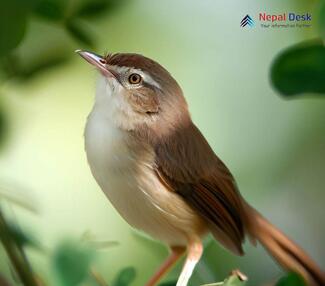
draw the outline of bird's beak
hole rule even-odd
[[[79,50],[74,51],[77,53],[88,62],[96,67],[104,76],[111,77],[115,77],[113,73],[107,68],[106,63],[106,59],[103,57],[92,52]]]

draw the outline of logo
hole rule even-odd
[[[240,26],[243,27],[247,26],[248,25],[249,27],[253,27],[254,25],[254,20],[248,15],[246,15],[241,21]]]
[[[308,21],[310,22],[312,19],[312,15],[308,13],[302,14],[291,13],[293,12],[289,13],[275,14],[259,13],[259,20],[264,22],[268,21],[269,22],[286,22],[287,20],[292,22],[293,21],[299,22]]]
[[[312,27],[312,22],[313,18],[311,13],[307,12],[303,13],[289,12],[284,12],[276,14],[272,14],[265,12],[260,12],[254,16],[253,14],[254,18],[247,14],[240,22],[240,27],[244,28],[245,27],[251,28],[256,26],[256,28],[270,29],[297,28],[308,28]]]

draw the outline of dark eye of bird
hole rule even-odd
[[[129,78],[129,83],[134,84],[139,84],[142,80],[142,79],[141,75],[134,73],[130,75]]]

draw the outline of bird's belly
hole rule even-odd
[[[87,158],[94,177],[101,188],[110,201],[123,218],[132,226],[145,232],[155,238],[171,245],[184,245],[191,236],[201,234],[203,226],[201,220],[191,208],[175,193],[168,191],[156,176],[152,167],[152,155],[141,150],[130,149],[127,143],[127,135],[114,128],[109,129],[106,124],[105,131],[98,132],[98,126],[88,122],[85,134]]]

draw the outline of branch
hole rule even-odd
[[[11,234],[10,228],[5,219],[0,208],[0,239],[9,258],[14,268],[22,283],[26,286],[37,286],[37,283],[32,273],[33,273],[31,267],[23,250],[21,245],[17,244]]]

